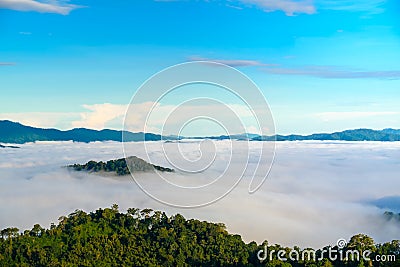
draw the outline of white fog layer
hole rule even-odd
[[[4,148],[0,150],[0,229],[15,225],[22,230],[31,228],[36,222],[48,228],[51,222],[57,223],[59,217],[70,213],[77,209],[92,211],[100,207],[109,207],[116,202],[124,212],[128,207],[149,208],[166,211],[169,215],[180,213],[189,218],[225,223],[229,232],[240,234],[246,242],[267,240],[271,243],[278,243],[289,246],[296,245],[303,247],[319,247],[334,243],[340,238],[348,238],[357,233],[366,233],[379,242],[384,242],[400,238],[400,222],[387,220],[383,214],[388,208],[373,204],[376,200],[389,198],[398,200],[400,184],[400,142],[277,142],[276,147],[276,157],[269,177],[255,194],[248,194],[249,177],[245,177],[232,192],[218,202],[199,208],[179,209],[157,202],[144,193],[130,177],[108,177],[69,170],[64,166],[76,163],[85,163],[90,160],[103,161],[124,157],[121,143],[113,142],[80,143],[64,142],[46,142],[23,144],[20,149]],[[216,165],[198,175],[166,174],[171,181],[196,184],[225,170],[223,165]],[[162,166],[171,167],[164,158],[160,142],[153,142],[147,147],[153,163]],[[230,157],[229,141],[216,141],[219,153],[216,160]],[[163,183],[158,183],[154,177],[140,177],[153,182],[154,190],[163,194],[167,194]],[[193,153],[193,143],[180,143],[180,150],[190,158]],[[140,149],[132,153],[139,144],[131,143],[129,153],[148,160]],[[234,170],[240,171],[242,163],[232,161],[229,166]],[[250,149],[257,151],[260,142],[250,142]],[[237,142],[236,147],[245,149],[247,142]],[[174,195],[176,199],[189,198],[190,194],[180,196]],[[250,165],[255,163],[250,156]],[[224,186],[220,183],[215,186]]]

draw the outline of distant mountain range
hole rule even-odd
[[[106,141],[117,141],[122,142],[122,135],[126,141],[161,140],[161,135],[149,133],[134,133],[126,131],[119,131],[106,129],[99,131],[90,129],[80,128],[64,131],[56,129],[49,129],[37,128],[23,125],[18,123],[5,120],[0,122],[0,143],[13,143],[20,144],[37,141],[70,141],[83,142]]]
[[[251,140],[268,140],[275,139],[278,141],[292,141],[315,140],[320,140],[343,141],[400,141],[400,130],[392,129],[377,130],[367,129],[357,129],[353,130],[347,130],[339,132],[331,133],[322,133],[307,135],[288,135],[286,136],[282,135],[278,135],[271,137],[256,137]]]
[[[184,139],[186,137],[168,136],[162,136],[158,134],[146,133],[135,133],[124,131],[111,130],[107,129],[98,131],[90,129],[80,128],[64,131],[56,129],[49,129],[37,128],[23,125],[19,123],[6,120],[0,122],[0,143],[11,143],[22,144],[27,142],[42,141],[68,141],[83,142],[106,141],[116,141],[121,142],[123,137],[125,141],[151,141]],[[190,139],[205,139],[224,140],[228,139],[260,141],[301,141],[310,140],[345,141],[400,141],[400,130],[392,129],[377,130],[365,129],[355,129],[332,133],[322,133],[307,135],[285,135],[263,136],[248,133],[228,136],[224,135],[219,136],[197,137],[190,137]]]
[[[284,135],[262,136],[254,134],[244,133],[246,134],[233,135],[229,136],[225,135],[216,136],[200,137],[193,137],[197,139],[200,138],[204,138],[220,140],[231,139],[241,140],[264,141],[304,141],[308,140],[341,141],[400,141],[400,130],[392,129],[377,130],[365,129],[355,129],[332,133],[322,133],[307,135]]]

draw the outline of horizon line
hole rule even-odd
[[[387,127],[378,129],[374,128],[350,128],[328,132],[326,130],[325,132],[321,131],[309,133],[299,134],[301,133],[275,133],[271,135],[263,135],[255,133],[248,132],[238,133],[233,133],[229,135],[222,134],[208,135],[203,136],[199,135],[189,135],[185,136],[181,135],[182,136],[172,134],[164,135],[160,133],[139,131],[140,132],[135,132],[127,130],[121,129],[105,128],[101,129],[97,129],[81,127],[74,128],[62,129],[54,127],[41,127],[23,124],[23,123],[6,119],[4,120],[0,120],[0,122],[8,122],[21,125],[27,127],[38,129],[49,130],[57,130],[63,132],[75,130],[82,129],[99,132],[108,130],[111,131],[126,132],[138,134],[151,134],[169,137],[192,138],[196,138],[219,137],[223,136],[246,135],[253,135],[261,137],[268,136],[266,137],[279,136],[290,136],[294,135],[297,136],[308,136],[316,134],[330,134],[339,133],[347,131],[364,130],[380,131],[389,130],[400,130],[400,128]]]

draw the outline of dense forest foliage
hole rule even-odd
[[[0,266],[256,266],[285,267],[352,266],[356,267],[367,266],[400,266],[400,241],[394,241],[378,245],[369,237],[365,235],[357,235],[352,238],[344,249],[372,250],[371,259],[376,255],[397,255],[397,261],[393,262],[341,261],[331,261],[326,258],[319,260],[291,260],[283,261],[278,259],[276,254],[272,260],[268,259],[261,263],[256,254],[267,246],[268,251],[283,249],[288,252],[301,251],[298,247],[290,248],[274,245],[270,245],[265,240],[261,245],[254,242],[246,244],[239,235],[228,234],[223,224],[211,223],[192,219],[188,220],[180,215],[168,216],[163,212],[146,209],[142,210],[131,208],[125,213],[120,213],[116,204],[110,208],[99,209],[94,212],[88,213],[78,210],[67,216],[60,217],[58,224],[52,224],[50,229],[45,229],[36,223],[33,228],[22,233],[16,228],[7,228],[1,231],[0,248]]]
[[[110,160],[106,162],[101,161],[99,162],[94,161],[90,161],[85,164],[79,164],[69,165],[68,167],[72,168],[77,171],[83,171],[81,170],[92,172],[110,172],[114,173],[118,175],[126,175],[130,174],[130,171],[154,171],[154,170],[166,172],[174,172],[174,170],[169,168],[163,167],[157,165],[151,164],[137,157],[133,156],[126,159],[125,158],[114,160]]]

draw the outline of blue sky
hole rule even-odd
[[[138,1],[118,0],[113,1],[95,0],[91,1],[77,0],[66,1],[0,0],[0,84],[2,96],[0,100],[0,119],[9,119],[36,126],[68,129],[73,127],[104,128],[121,128],[122,113],[137,88],[154,73],[172,65],[197,59],[217,61],[237,68],[255,81],[264,94],[273,112],[278,133],[305,133],[334,131],[352,128],[400,128],[400,20],[396,16],[400,10],[398,0],[311,0],[244,0],[196,1],[142,0]]]

